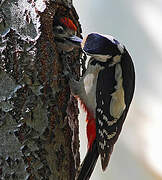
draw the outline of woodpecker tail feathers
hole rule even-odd
[[[89,148],[84,160],[81,165],[77,173],[75,180],[89,180],[96,164],[97,160],[99,155],[97,147],[97,143],[96,140],[95,140],[91,148]]]

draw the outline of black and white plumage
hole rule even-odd
[[[99,73],[98,78],[96,97],[96,101],[97,105],[96,110],[96,137],[98,144],[98,149],[101,159],[102,169],[105,170],[108,164],[114,145],[117,140],[122,128],[125,119],[132,99],[134,91],[134,70],[132,62],[128,53],[124,50],[125,51],[121,58],[120,62],[109,67],[105,68]],[[99,97],[105,97],[102,99]]]
[[[83,40],[82,47],[87,54],[91,56],[90,60],[89,60],[87,69],[84,75],[79,82],[74,80],[70,80],[71,91],[75,97],[79,98],[85,109],[87,113],[87,128],[88,146],[88,150],[85,158],[76,177],[77,180],[88,180],[92,173],[99,155],[101,158],[102,169],[105,170],[109,162],[110,157],[113,150],[114,145],[116,142],[120,133],[128,111],[131,102],[133,97],[135,84],[135,77],[134,66],[131,58],[128,52],[125,47],[114,38],[109,35],[103,35],[96,33],[91,33]]]

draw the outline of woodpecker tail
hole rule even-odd
[[[84,160],[81,165],[76,176],[75,180],[89,180],[96,164],[97,160],[99,155],[97,147],[97,143],[96,140],[95,140],[91,148],[89,148]]]

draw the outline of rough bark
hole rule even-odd
[[[71,0],[50,0],[46,1],[42,0],[2,0],[0,3],[0,179],[5,180],[10,179],[27,180],[73,180],[75,173],[80,161],[79,150],[78,127],[78,110],[77,101],[70,95],[70,91],[68,83],[64,74],[64,69],[63,62],[67,61],[72,69],[79,76],[79,65],[80,49],[67,54],[59,54],[54,40],[53,27],[53,21],[56,16],[60,15],[64,15],[71,18],[75,23],[78,28],[78,36],[80,33],[80,26],[78,22],[78,17],[72,5]]]

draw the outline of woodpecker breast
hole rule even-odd
[[[92,111],[95,117],[96,105],[96,88],[98,76],[99,72],[104,68],[98,64],[92,65],[91,66],[91,62],[95,59],[91,59],[89,62],[87,70],[84,75],[82,79],[81,80],[84,91],[84,97],[87,97],[83,99],[83,100],[87,107],[88,110],[89,108],[89,111]]]

